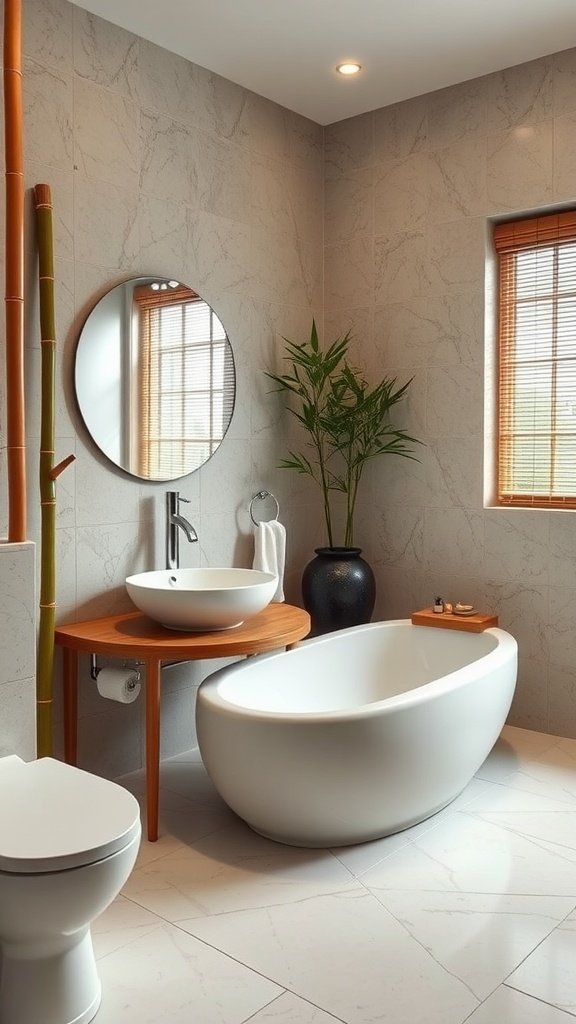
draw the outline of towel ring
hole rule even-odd
[[[270,492],[266,490],[262,490],[254,494],[249,504],[249,511],[250,517],[255,526],[259,526],[259,522],[254,518],[253,509],[254,502],[258,500],[264,500],[267,498],[271,498],[275,505],[276,513],[273,518],[274,520],[278,520],[279,516],[279,503],[276,497]]]

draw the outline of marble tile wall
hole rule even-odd
[[[36,746],[35,710],[35,622],[36,608],[34,578],[35,544],[28,542],[24,543],[0,543],[0,757],[7,754],[17,754],[26,760],[34,758]]]
[[[253,548],[247,505],[254,492],[265,487],[277,494],[289,534],[287,595],[297,597],[299,571],[309,544],[300,524],[315,520],[314,495],[276,467],[291,428],[262,371],[279,367],[279,336],[309,332],[312,315],[322,316],[322,129],[315,124],[61,0],[26,0],[24,7],[24,70],[27,284],[27,369],[29,468],[29,537],[39,540],[37,473],[40,355],[32,187],[40,181],[51,185],[54,200],[58,357],[57,408],[57,458],[73,452],[77,461],[58,481],[58,621],[95,617],[129,607],[123,583],[127,573],[162,566],[164,493],[168,485],[141,483],[120,473],[98,453],[82,425],[72,389],[74,351],[81,325],[92,306],[106,290],[127,277],[152,274],[174,277],[193,286],[216,309],[229,334],[237,360],[237,403],[229,434],[220,449],[200,472],[178,482],[201,542],[182,551],[182,564],[251,564]],[[84,657],[81,661],[80,764],[112,776],[142,764],[142,700],[131,706],[114,705],[95,694]],[[193,694],[207,663],[165,672],[162,743],[164,755],[193,745]],[[0,534],[5,531],[5,472],[0,477]],[[11,675],[0,698],[12,716]],[[60,738],[60,706],[58,701],[56,731]],[[55,685],[59,692],[60,665],[58,660]]]
[[[520,647],[519,682],[510,720],[521,726],[576,737],[576,513],[484,507],[484,377],[490,360],[493,326],[487,304],[490,264],[488,219],[576,201],[576,50],[571,50],[338,123],[325,129],[325,318],[330,338],[350,328],[365,360],[379,373],[414,379],[401,424],[426,443],[416,463],[387,457],[374,464],[362,543],[376,568],[379,590],[378,614],[385,617],[403,616],[441,594],[447,600],[466,600],[499,613],[501,624],[517,637]]]

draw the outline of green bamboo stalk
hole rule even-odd
[[[54,637],[56,601],[56,490],[55,481],[58,475],[75,457],[70,456],[58,465],[54,466],[55,444],[55,359],[56,355],[55,326],[53,233],[51,189],[48,185],[40,184],[35,186],[35,195],[39,260],[40,319],[41,333],[41,428],[39,473],[41,504],[41,537],[40,614],[37,659],[37,752],[39,757],[52,755],[52,732]]]

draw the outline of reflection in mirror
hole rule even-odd
[[[135,476],[150,480],[166,481],[185,476],[206,462],[222,442],[233,413],[235,394],[235,374],[232,350],[224,328],[213,309],[190,288],[174,280],[162,278],[137,278],[114,288],[99,301],[86,320],[77,347],[75,369],[76,396],[84,422],[97,446],[113,463]]]

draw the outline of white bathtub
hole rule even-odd
[[[497,627],[478,634],[412,625],[407,619],[359,626],[308,641],[290,651],[252,658],[215,672],[200,685],[197,704],[197,732],[201,754],[212,781],[227,804],[256,831],[272,839],[293,845],[319,847],[358,843],[399,831],[437,812],[459,794],[483,762],[498,737],[510,707],[516,681],[517,641]]]

